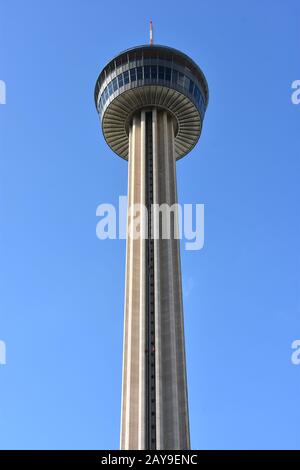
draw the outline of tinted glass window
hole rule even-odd
[[[189,82],[189,91],[192,95],[193,94],[193,90],[194,84],[192,80],[189,80],[190,84]]]
[[[174,70],[173,69],[172,78],[172,83],[177,84],[178,78],[178,71]]]
[[[108,87],[108,91],[109,95],[111,95],[113,91],[113,87],[112,83],[113,82],[109,83]]]
[[[186,76],[184,76],[184,85],[185,89],[187,89],[188,91],[190,83],[190,79]]]
[[[119,87],[122,87],[124,83],[123,78],[123,74],[122,74],[118,76],[118,83]]]
[[[197,102],[199,99],[200,95],[200,91],[198,87],[196,86],[195,85],[194,92],[194,96]]]
[[[158,77],[160,80],[164,80],[164,72],[165,70],[163,66],[159,66],[158,69]]]
[[[129,82],[129,72],[127,71],[125,71],[123,75],[124,79],[124,84],[128,84]]]
[[[151,78],[156,79],[157,77],[157,66],[151,66]]]
[[[204,113],[205,110],[205,106],[203,98],[201,93],[200,95],[200,104],[201,108],[203,111]]]
[[[143,79],[143,68],[141,67],[137,67],[137,79],[139,80]]]
[[[178,85],[183,86],[184,86],[184,74],[180,72],[178,74],[178,79],[177,81]]]
[[[112,81],[113,86],[113,90],[116,91],[118,89],[117,78],[114,78],[113,83]]]
[[[130,72],[130,76],[131,82],[137,81],[136,80],[136,69],[134,68],[135,69],[131,69]]]
[[[165,69],[165,79],[166,81],[170,81],[171,79],[171,68],[167,67]]]
[[[144,66],[144,77],[145,79],[149,79],[150,77],[150,66]]]

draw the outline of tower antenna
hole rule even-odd
[[[154,45],[153,44],[153,24],[151,19],[150,21],[150,46]]]

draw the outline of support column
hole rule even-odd
[[[134,117],[130,128],[129,145],[128,211],[128,236],[127,243],[123,375],[121,434],[121,449],[190,449],[189,429],[182,300],[179,241],[176,237],[176,229],[172,229],[169,239],[163,239],[158,212],[151,212],[151,204],[166,204],[171,206],[177,202],[176,177],[176,159],[174,147],[174,133],[173,118],[165,111],[153,109],[139,112]],[[133,204],[147,205],[148,218],[141,217],[140,236],[133,240],[134,220],[132,209]],[[155,233],[161,233],[158,239],[145,239],[145,234],[153,234],[153,228]]]
[[[135,222],[135,217],[139,215],[134,209],[145,204],[145,113],[134,116],[129,137],[130,146],[128,184],[128,218],[126,264],[125,301],[125,310],[124,333],[122,402],[121,421],[121,449],[145,449],[145,443],[145,330],[145,298],[146,288],[145,237],[133,236],[136,229]],[[146,230],[142,223],[140,230]]]
[[[190,445],[186,369],[184,338],[180,253],[178,235],[178,215],[175,207],[174,212],[170,211],[172,223],[169,239],[163,239],[162,226],[157,213],[153,222],[155,227],[159,229],[160,237],[155,242],[155,267],[156,329],[156,359],[157,435],[157,449],[189,449]],[[172,117],[165,111],[158,111],[154,113],[155,118],[154,147],[154,203],[159,205],[166,204],[171,208],[177,201],[176,172],[176,157],[174,147],[174,127]]]

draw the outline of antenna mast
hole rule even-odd
[[[154,45],[153,44],[153,24],[151,19],[150,21],[150,46]]]

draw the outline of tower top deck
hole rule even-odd
[[[185,54],[170,47],[159,45],[142,45],[125,50],[110,60],[100,73],[95,86],[95,104],[100,117],[103,133],[107,143],[115,153],[128,160],[128,141],[129,127],[134,113],[140,109],[145,109],[153,107],[165,109],[174,117],[175,124],[175,136],[174,143],[177,160],[187,154],[196,144],[200,136],[204,117],[208,102],[208,86],[204,74],[195,62]]]

